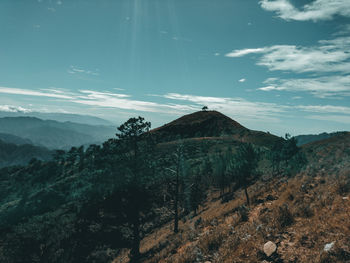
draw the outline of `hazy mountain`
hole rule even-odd
[[[18,110],[14,110],[13,112],[1,111],[0,112],[0,117],[34,117],[39,118],[45,120],[54,120],[60,122],[71,122],[83,124],[96,125],[101,125],[110,126],[114,124],[111,122],[98,117],[86,115],[73,114],[63,113],[53,113],[31,112],[26,112]]]
[[[35,146],[28,144],[17,145],[12,143],[7,143],[0,140],[0,167],[12,166],[13,165],[27,165],[30,160],[34,158],[45,161],[50,160],[52,156],[52,152],[46,148],[42,147]]]
[[[60,122],[49,120],[43,120],[33,117],[6,117],[4,118],[0,118],[0,133],[10,134],[31,141],[33,144],[46,147],[50,149],[68,149],[74,146],[78,146],[95,143],[101,143],[109,138],[113,137],[115,133],[115,128],[111,126],[105,126],[99,125],[99,126],[75,123],[71,122]]]
[[[17,145],[32,144],[33,144],[31,140],[22,138],[11,134],[4,133],[0,133],[0,140],[6,143],[9,143]]]
[[[295,136],[295,137],[297,141],[297,145],[299,146],[313,142],[322,140],[336,136],[341,135],[347,133],[345,132],[338,132],[328,133],[324,132],[316,135],[311,134],[307,135],[301,135]]]

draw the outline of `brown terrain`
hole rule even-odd
[[[235,191],[233,199],[227,202],[223,202],[218,198],[219,194],[215,188],[211,190],[206,201],[200,208],[196,216],[191,215],[180,219],[179,234],[172,233],[173,221],[155,229],[142,240],[141,249],[143,256],[142,262],[148,263],[167,262],[181,263],[202,262],[231,262],[318,262],[322,263],[331,262],[350,262],[350,132],[324,140],[305,145],[301,148],[308,160],[307,166],[300,172],[291,178],[281,174],[277,176],[270,173],[263,174],[260,179],[248,188],[252,201],[248,208],[242,190]],[[217,118],[217,112],[194,113],[197,120],[199,113],[205,121],[213,116],[220,120],[211,134],[193,134],[191,129],[186,130],[188,137],[212,137],[231,134],[236,139],[253,142],[262,145],[280,138],[263,132],[255,132],[247,129],[228,118]],[[206,121],[197,122],[192,120],[193,115],[187,115],[180,121],[175,121],[151,132],[166,136],[181,130],[184,122],[193,127],[193,131],[206,129]],[[128,250],[124,250],[113,262],[128,262]],[[270,253],[263,247],[269,240],[273,243]]]

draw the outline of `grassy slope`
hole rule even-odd
[[[242,215],[237,208],[245,204],[244,194],[238,190],[235,195],[235,199],[226,203],[221,203],[217,198],[217,193],[212,192],[197,217],[180,222],[180,231],[177,235],[172,233],[172,222],[157,229],[143,239],[141,249],[145,256],[142,262],[171,262],[184,263],[209,261],[214,262],[261,262],[265,260],[272,262],[350,262],[350,199],[349,195],[350,185],[350,133],[327,140],[306,145],[302,148],[307,154],[310,163],[306,169],[293,178],[280,177],[261,180],[248,188],[254,202],[249,209],[248,221],[242,220]],[[278,245],[277,253],[267,259],[262,251],[264,243],[270,240]],[[128,262],[128,251],[124,250],[114,262]],[[334,247],[328,252],[323,251],[325,244],[335,242]]]

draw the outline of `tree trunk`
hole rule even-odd
[[[250,206],[250,202],[248,193],[247,188],[248,187],[244,187],[244,189],[246,197],[247,205]]]
[[[179,173],[177,170],[176,181],[175,197],[174,208],[175,211],[174,216],[174,233],[178,233],[178,203],[179,187]]]
[[[133,241],[131,251],[131,256],[130,263],[138,263],[140,258],[140,233],[138,219],[133,223]]]

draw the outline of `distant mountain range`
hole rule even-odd
[[[336,136],[348,133],[344,131],[343,132],[339,132],[327,133],[326,132],[315,135],[310,134],[308,135],[303,135],[295,136],[297,143],[298,146],[304,145],[309,143],[318,141],[330,138]]]
[[[37,146],[41,146],[50,149],[68,149],[74,146],[78,146],[92,144],[98,144],[103,142],[110,138],[114,137],[116,130],[116,128],[112,126],[98,125],[92,125],[69,122],[61,122],[50,120],[44,120],[34,117],[5,117],[0,119],[0,139],[2,138],[5,142],[9,142],[17,144],[31,143]]]
[[[114,124],[113,123],[101,118],[93,116],[88,115],[84,115],[64,113],[53,113],[31,112],[26,112],[14,109],[14,111],[12,112],[4,111],[0,111],[0,118],[7,117],[35,117],[44,120],[52,120],[60,122],[72,122],[81,124],[96,125],[113,126]]]

